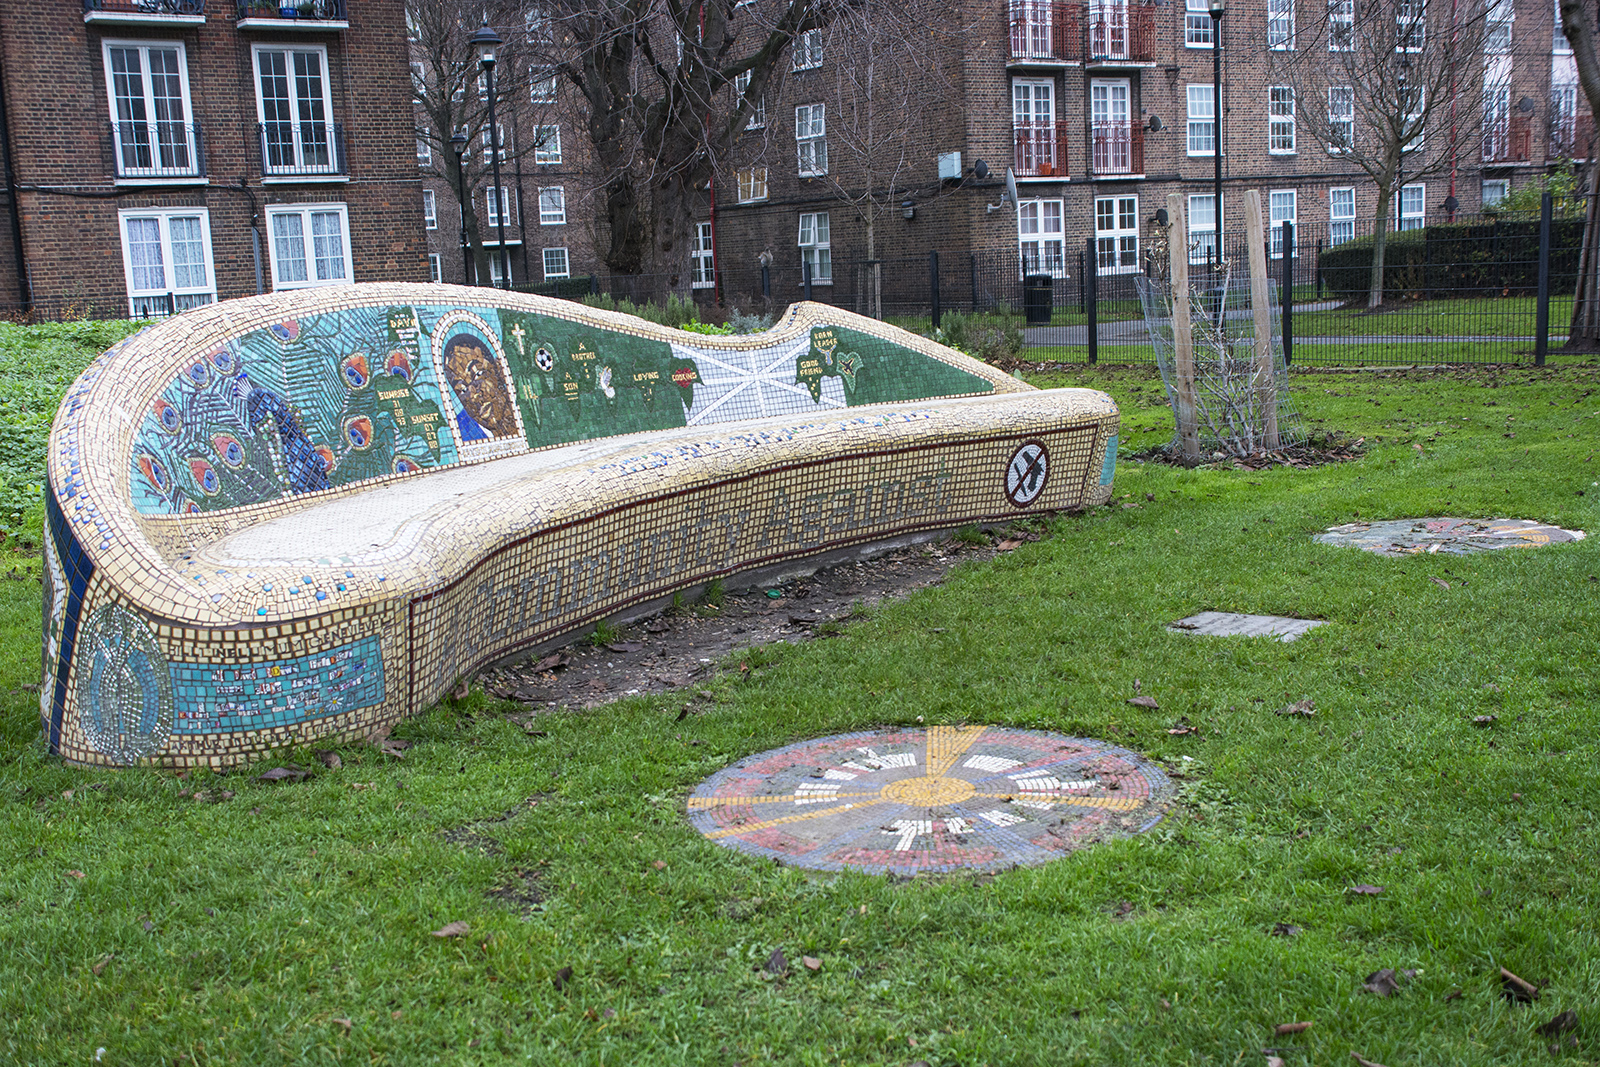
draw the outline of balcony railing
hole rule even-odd
[[[1548,138],[1546,160],[1565,159],[1581,160],[1590,157],[1595,136],[1595,126],[1592,114],[1585,113],[1576,115],[1560,115],[1551,125]]]
[[[1143,147],[1144,127],[1122,120],[1121,122],[1094,122],[1091,129],[1093,169],[1094,176],[1117,174],[1144,174]]]
[[[1014,128],[1014,171],[1018,177],[1067,177],[1068,171],[1067,137],[1053,123],[1017,124]]]
[[[1008,9],[1010,36],[1010,57],[1013,62],[1076,62],[1084,59],[1086,50],[1091,62],[1112,63],[1142,63],[1154,61],[1155,37],[1154,3],[1121,0],[1091,0],[1087,4],[1076,0],[1010,0]]]
[[[205,12],[205,0],[83,0],[84,21],[116,21],[150,23],[203,21]]]
[[[237,20],[247,26],[269,23],[283,29],[296,28],[325,28],[318,25],[332,23],[347,25],[346,0],[237,0]]]
[[[118,180],[175,180],[205,178],[206,174],[203,137],[200,125],[168,122],[125,121],[111,123],[110,128],[116,176]]]
[[[1484,127],[1483,138],[1483,162],[1488,163],[1511,163],[1526,162],[1531,159],[1532,130],[1529,116],[1519,115],[1507,117],[1502,115],[1491,119]]]
[[[336,177],[348,175],[343,126],[335,123],[287,121],[258,124],[263,176],[269,177]]]
[[[1086,9],[1089,61],[1152,62],[1154,57],[1154,5],[1146,3],[1135,4],[1116,0],[1091,0]]]

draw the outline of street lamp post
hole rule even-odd
[[[489,122],[492,170],[495,192],[495,206],[498,224],[499,250],[507,289],[510,285],[509,272],[510,259],[506,253],[505,218],[508,207],[501,182],[499,161],[500,151],[500,140],[496,116],[495,68],[498,49],[504,41],[488,24],[486,17],[470,40],[478,51],[480,64],[485,74],[489,108]]]
[[[457,190],[458,194],[460,242],[463,260],[463,279],[466,284],[472,284],[473,278],[465,219],[465,184],[464,157],[469,141],[463,130],[457,130],[450,140],[450,144],[457,160],[458,168]]]
[[[1213,87],[1214,149],[1214,239],[1215,261],[1220,264],[1222,257],[1222,152],[1223,138],[1221,85],[1222,19],[1226,11],[1225,0],[1210,0],[1209,11],[1213,27],[1214,81]]]

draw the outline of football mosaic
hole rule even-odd
[[[1528,547],[1583,540],[1583,531],[1571,531],[1530,520],[1506,519],[1485,520],[1439,517],[1351,523],[1333,527],[1313,537],[1317,542],[1357,548],[1386,555],[1438,554],[1464,554],[1488,550]]]
[[[230,765],[282,744],[364,735],[422,709],[487,663],[635,605],[737,570],[914,532],[1105,501],[1115,468],[1117,412],[1109,397],[1092,390],[1037,390],[941,345],[825,305],[797,304],[766,334],[709,338],[564,301],[435,285],[366,285],[309,290],[212,304],[153,325],[102,354],[69,389],[52,430],[49,455],[42,718],[53,752],[96,764]]]
[[[1158,767],[1132,751],[1091,740],[999,726],[936,727],[881,730],[825,737],[752,756],[706,779],[687,800],[688,819],[709,841],[747,853],[806,868],[901,874],[989,871],[1041,864],[1097,841],[1147,831],[1160,820],[1175,794],[1172,782]]]

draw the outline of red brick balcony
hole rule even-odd
[[[1082,17],[1077,13],[1082,5],[1061,0],[1011,0],[1009,7],[1010,37],[1010,57],[1012,61],[1049,63],[1081,60]]]
[[[1595,137],[1595,126],[1592,114],[1583,113],[1558,117],[1551,125],[1548,136],[1546,155],[1546,160],[1565,159],[1581,160],[1589,158]]]
[[[1144,173],[1143,146],[1144,127],[1127,122],[1094,122],[1091,129],[1093,177],[1103,177],[1113,175],[1135,175]]]
[[[1154,3],[1130,3],[1125,0],[1092,0],[1082,8],[1087,27],[1089,63],[1146,63],[1154,61],[1155,41]]]
[[[1531,160],[1532,134],[1530,116],[1520,114],[1507,117],[1502,116],[1492,119],[1483,129],[1483,162],[1493,164],[1525,163]]]
[[[1091,64],[1153,63],[1155,48],[1155,4],[1123,0],[1010,0],[1008,11],[1010,31],[1010,59],[1012,63],[1062,63],[1083,61],[1086,48]]]
[[[1062,128],[1050,123],[1027,123],[1014,125],[1014,172],[1019,177],[1052,177],[1065,178],[1068,174],[1067,138]]]

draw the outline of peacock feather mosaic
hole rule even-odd
[[[709,338],[558,300],[429,284],[323,288],[208,305],[152,326],[103,353],[68,391],[52,431],[47,509],[43,721],[53,750],[82,763],[226,766],[291,742],[363,736],[425,706],[485,663],[675,590],[738,570],[911,532],[1105,501],[1115,466],[1117,411],[1106,395],[1088,390],[1037,390],[926,339],[824,305],[798,304],[764,335]]]

